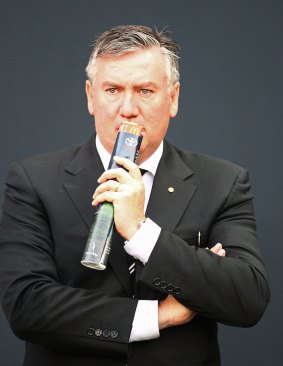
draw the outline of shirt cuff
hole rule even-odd
[[[129,255],[139,260],[143,263],[146,264],[156,243],[160,234],[161,228],[155,223],[151,219],[147,218],[143,225],[140,228],[132,237],[129,241],[126,242],[124,248]]]
[[[131,344],[131,342],[147,340],[158,338],[160,336],[159,332],[158,317],[158,300],[139,300],[136,310],[134,319],[129,341]]]

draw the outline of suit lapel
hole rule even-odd
[[[98,185],[97,180],[104,170],[102,163],[95,147],[95,140],[93,137],[84,145],[83,145],[78,153],[65,170],[65,174],[63,178],[63,185],[74,204],[76,209],[78,210],[82,218],[88,229],[91,227],[96,209],[91,205],[92,197],[95,190]]]
[[[146,214],[149,217],[161,227],[171,232],[173,232],[181,218],[195,192],[197,188],[193,179],[193,173],[189,167],[185,164],[174,147],[165,142],[163,155],[161,159],[155,176],[151,194]]]
[[[91,204],[93,193],[98,185],[97,180],[104,170],[101,160],[95,146],[95,140],[93,136],[85,145],[83,145],[78,153],[69,165],[65,168],[65,174],[63,178],[63,185],[79,213],[88,230],[89,230],[93,222],[96,209]],[[123,239],[115,231],[113,238],[111,251],[109,257],[109,263],[115,272],[121,284],[128,295],[131,295],[130,290],[131,286],[129,273],[126,256],[123,246]]]

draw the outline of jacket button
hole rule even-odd
[[[97,336],[101,336],[102,334],[102,330],[100,329],[95,329],[95,335]]]
[[[181,289],[179,287],[175,287],[174,290],[174,294],[176,295],[180,295],[181,293]]]
[[[154,285],[159,286],[161,281],[160,278],[154,278],[153,283]]]
[[[110,335],[112,339],[113,337],[113,339],[118,337],[118,332],[116,331],[111,331]]]
[[[95,332],[94,328],[89,328],[87,332],[87,333],[89,336],[93,336]]]
[[[106,336],[106,338],[110,336],[110,331],[108,330],[103,330],[103,333],[102,333],[105,338]]]
[[[160,285],[161,289],[166,289],[166,288],[168,284],[166,281],[161,281]]]
[[[173,292],[174,288],[172,284],[168,284],[167,287],[167,291],[169,292]]]

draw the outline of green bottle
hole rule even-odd
[[[85,266],[93,269],[102,270],[106,268],[107,261],[111,250],[111,244],[114,227],[114,208],[112,203],[105,202],[100,205],[100,207],[95,215],[94,221],[91,227],[86,245],[81,262]],[[123,122],[120,127],[115,143],[109,164],[108,169],[118,168],[119,167],[113,160],[114,156],[124,157],[134,162],[136,161],[142,140],[143,128],[136,123],[130,122]]]

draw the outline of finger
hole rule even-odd
[[[133,178],[140,178],[141,176],[140,170],[138,166],[133,162],[130,160],[129,159],[116,156],[115,155],[114,160],[116,163],[117,164],[123,166],[129,173]]]
[[[222,248],[222,244],[220,243],[218,243],[210,249],[213,253],[217,254]]]
[[[116,192],[118,191],[121,184],[115,180],[107,180],[107,181],[101,184],[97,187],[95,192],[93,195],[93,199],[100,194],[106,191],[112,191]]]
[[[101,175],[97,181],[98,183],[102,183],[107,181],[108,180],[116,180],[121,183],[125,183],[128,182],[129,178],[129,173],[122,168],[118,168],[114,169],[110,169],[106,171]]]
[[[226,255],[226,251],[223,249],[221,249],[217,254],[218,256],[225,257]]]
[[[96,206],[101,203],[106,202],[113,202],[117,197],[117,193],[112,191],[106,191],[95,197],[96,198],[92,201],[92,205],[95,206]]]

